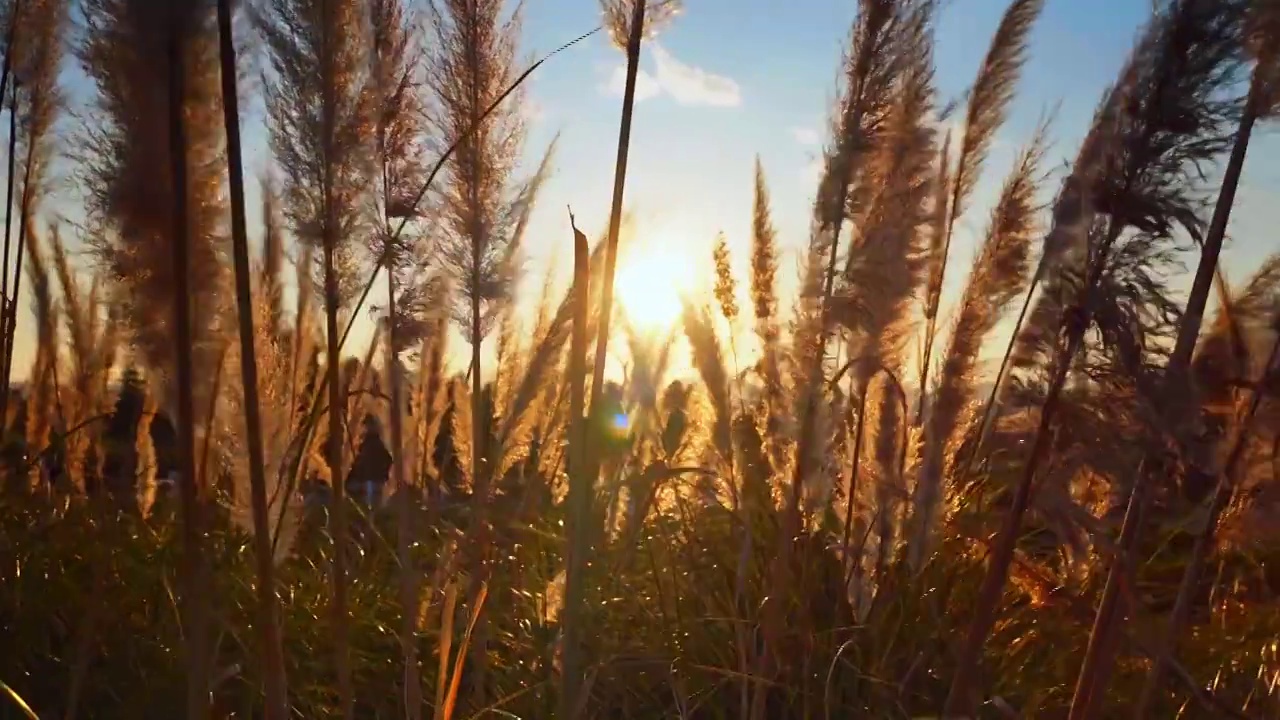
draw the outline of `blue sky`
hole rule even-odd
[[[857,3],[853,0],[686,0],[684,11],[645,48],[625,201],[635,221],[637,251],[651,256],[628,279],[634,295],[651,277],[654,287],[703,281],[716,232],[726,233],[744,279],[755,156],[761,156],[773,194],[773,212],[783,246],[792,259],[807,239],[809,213],[829,105],[835,96],[838,66]],[[620,109],[622,55],[600,33],[544,64],[528,85],[526,168],[532,169],[552,136],[561,133],[554,176],[544,189],[527,238],[525,296],[535,296],[553,256],[562,272],[572,257],[566,205],[572,206],[581,228],[594,238],[607,223]],[[990,204],[1016,152],[1047,108],[1060,106],[1053,132],[1055,161],[1071,158],[1102,92],[1114,78],[1151,6],[1151,0],[1049,0],[1031,39],[1030,56],[1010,119],[998,136],[974,204],[961,223],[948,284],[950,297],[962,283],[977,237],[984,231]],[[1280,143],[1265,127],[1252,148],[1224,262],[1230,275],[1240,277],[1276,246],[1275,228],[1280,224],[1280,169],[1263,158],[1277,156]],[[937,26],[937,83],[944,100],[960,96],[971,82],[1008,0],[950,0]],[[597,0],[525,0],[523,51],[531,59],[595,27],[601,21]],[[247,167],[251,174],[268,162],[261,115],[245,118]],[[30,360],[30,345],[20,340],[14,375],[24,375]],[[256,188],[250,187],[250,233],[257,227]],[[349,349],[359,352],[368,335],[366,326]],[[790,280],[794,265],[786,261],[783,272]],[[29,317],[19,331],[30,338]]]
[[[826,114],[836,90],[836,74],[857,4],[852,0],[688,0],[683,13],[645,50],[641,87],[648,96],[638,106],[625,203],[637,218],[640,243],[678,244],[690,263],[707,263],[716,232],[725,231],[744,279],[755,155],[761,156],[773,194],[774,217],[784,245],[794,253],[804,246]],[[947,295],[954,298],[975,252],[974,239],[985,231],[990,205],[1019,146],[1029,139],[1043,112],[1058,105],[1052,159],[1059,164],[1073,157],[1103,90],[1113,81],[1151,7],[1151,0],[1049,0],[1031,38],[1029,59],[1010,118],[999,134],[975,202],[963,220],[953,248]],[[531,256],[559,247],[568,261],[565,204],[571,202],[582,226],[595,229],[606,221],[616,143],[622,56],[601,37],[552,61],[534,81],[532,95],[538,107],[528,146],[538,152],[553,132],[562,131],[556,176],[545,192],[528,242]],[[1251,149],[1247,178],[1232,222],[1233,241],[1223,260],[1230,276],[1240,277],[1277,246],[1273,229],[1280,218],[1280,170],[1262,159],[1277,156],[1280,144],[1264,130]],[[950,0],[942,14],[937,31],[937,83],[944,101],[960,96],[972,82],[1008,0]],[[595,24],[596,0],[528,0],[526,20],[527,49],[543,52]],[[647,224],[659,229],[646,236]]]

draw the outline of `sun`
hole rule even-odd
[[[619,304],[630,322],[642,329],[657,330],[672,327],[679,321],[682,311],[682,297],[694,291],[696,283],[696,263],[687,244],[682,245],[677,238],[661,236],[648,243],[638,240],[622,253],[615,278],[615,293]]]

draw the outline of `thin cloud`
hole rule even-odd
[[[637,74],[636,83],[635,100],[639,102],[654,97],[661,93],[662,89],[654,76],[640,69]],[[625,94],[626,70],[624,66],[619,65],[614,67],[607,80],[603,85],[601,89],[604,94],[611,96],[621,97]]]
[[[742,103],[741,89],[737,82],[728,77],[718,75],[680,61],[664,48],[655,43],[650,45],[654,61],[654,72],[638,70],[636,82],[636,100],[641,101],[661,95],[666,95],[681,105],[715,107],[739,107]],[[618,64],[609,69],[607,78],[599,85],[599,91],[606,96],[620,97],[624,94],[626,74],[625,66]]]
[[[736,107],[742,104],[741,90],[737,82],[726,76],[717,75],[701,68],[683,63],[655,42],[652,47],[656,68],[655,77],[660,88],[680,104],[720,107]]]

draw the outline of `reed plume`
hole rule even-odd
[[[76,277],[78,269],[73,267],[59,225],[51,225],[48,232],[54,270],[58,279],[61,314],[66,331],[70,376],[65,381],[67,391],[60,394],[61,419],[70,427],[77,427],[104,411],[108,402],[108,379],[116,361],[121,325],[120,312],[114,309],[104,314],[103,284],[96,275],[88,289],[84,289]],[[66,438],[66,465],[77,488],[84,488],[87,469],[79,465],[86,456],[92,440],[101,436],[88,427]],[[133,487],[109,484],[107,489],[125,508],[132,509]]]
[[[834,145],[827,150],[817,194],[793,342],[798,425],[792,488],[787,506],[788,538],[798,529],[803,480],[811,474],[810,459],[817,457],[816,421],[825,384],[823,366],[831,322],[853,322],[852,298],[836,295],[838,241],[850,208],[863,214],[846,262],[845,283],[857,283],[863,268],[874,266],[874,253],[915,264],[917,251],[906,246],[915,244],[915,211],[909,198],[901,195],[905,185],[914,184],[919,139],[916,134],[932,101],[930,55],[932,3],[909,0],[863,0],[854,24],[846,64],[843,93],[833,123]],[[896,228],[885,213],[889,196],[908,207]],[[914,284],[914,269],[904,274],[886,276],[894,283]],[[884,299],[892,307],[900,297],[891,294]],[[863,248],[871,253],[859,260]]]
[[[635,6],[642,0],[600,0],[605,26],[614,45],[626,51],[635,15]],[[642,35],[651,38],[663,27],[674,19],[683,9],[683,0],[643,0],[645,6]]]
[[[936,133],[926,123],[933,99],[931,56],[929,46],[921,44],[915,62],[901,79],[892,112],[886,120],[884,145],[873,161],[879,186],[870,197],[859,223],[834,305],[836,321],[853,334],[848,348],[855,395],[867,393],[872,376],[883,369],[895,377],[901,375],[902,349],[907,333],[907,311],[923,279],[924,257]],[[887,418],[884,432],[878,433],[875,456],[880,463],[877,508],[881,547],[893,546],[891,518],[898,493],[892,490],[901,480],[893,444],[898,442],[894,410],[880,414]]]
[[[933,3],[928,0],[861,0],[852,31],[842,79],[842,92],[832,123],[832,146],[827,149],[814,207],[814,225],[810,239],[811,251],[825,258],[822,295],[823,337],[826,337],[830,301],[835,287],[839,239],[850,209],[860,209],[876,184],[868,162],[880,144],[895,97],[894,87],[901,73],[918,59],[916,55],[931,23]]]
[[[762,410],[756,429],[765,440],[767,457],[773,470],[781,470],[785,462],[786,451],[783,424],[785,396],[782,373],[783,350],[780,346],[782,330],[779,315],[779,302],[777,286],[778,250],[776,231],[771,217],[770,196],[763,166],[758,156],[755,166],[750,263],[750,288],[755,330],[761,346],[757,370],[764,388]]]
[[[31,281],[31,304],[36,326],[36,354],[30,374],[31,391],[28,396],[26,424],[26,441],[31,448],[43,449],[49,444],[50,432],[56,419],[65,432],[65,422],[61,417],[60,407],[56,407],[58,390],[55,386],[58,376],[56,365],[59,361],[58,316],[59,311],[52,290],[52,281],[43,245],[37,233],[32,232],[25,247],[27,264]],[[72,477],[43,477],[44,462],[34,469],[36,476],[29,481],[29,487],[40,487],[37,480],[52,485],[56,491],[64,493],[70,490],[66,481],[76,479],[69,467],[64,468],[64,473]]]
[[[731,441],[732,410],[729,395],[729,374],[726,368],[722,349],[714,328],[709,308],[696,306],[686,299],[683,306],[683,325],[692,353],[694,366],[698,371],[710,400],[713,413],[712,445],[726,467],[731,466],[733,457]]]
[[[521,20],[520,7],[507,17],[500,0],[441,0],[430,9],[434,43],[428,55],[429,83],[440,142],[457,148],[455,162],[445,170],[439,202],[442,221],[441,262],[455,277],[453,316],[471,347],[471,432],[468,474],[473,485],[478,533],[471,558],[474,573],[470,596],[478,598],[481,584],[487,579],[489,561],[487,505],[498,458],[486,456],[488,425],[485,419],[481,346],[508,307],[518,271],[522,208],[527,207],[528,187],[540,179],[520,187],[513,179],[524,136],[521,89],[513,90],[513,98],[485,116],[486,111],[512,84],[516,76],[515,57]],[[483,656],[487,643],[487,622],[482,618],[471,647],[476,664],[473,685],[478,691],[485,686]]]
[[[87,0],[83,6],[85,26],[76,51],[81,65],[95,86],[93,125],[84,127],[84,147],[79,159],[87,200],[91,249],[114,286],[113,298],[123,304],[135,346],[159,382],[155,390],[172,414],[176,397],[173,361],[173,287],[171,238],[175,189],[168,178],[171,151],[167,118],[168,94],[167,4],[158,0]],[[226,304],[225,239],[225,201],[222,197],[222,139],[216,38],[211,1],[201,0],[184,5],[182,22],[190,26],[185,51],[187,207],[191,265],[202,270],[190,277],[193,326],[192,358],[195,377],[210,378],[216,357],[218,319]],[[196,417],[204,417],[208,388],[201,382],[195,388]]]
[[[923,457],[914,495],[913,530],[910,542],[912,565],[918,568],[927,556],[941,498],[946,450],[958,439],[956,433],[965,404],[969,401],[976,386],[979,354],[985,339],[1001,319],[1004,309],[1025,290],[1029,280],[1028,273],[1036,224],[1036,200],[1045,148],[1047,127],[1042,125],[1033,141],[1023,150],[1002,190],[993,212],[985,240],[972,268],[948,342],[934,403],[925,426]]]
[[[64,97],[58,83],[69,20],[69,6],[52,0],[29,0],[9,6],[7,13],[15,26],[12,42],[6,49],[5,65],[6,81],[10,64],[16,77],[12,99],[0,99],[0,103],[8,103],[16,118],[17,137],[11,139],[11,152],[24,158],[21,173],[14,173],[14,157],[10,157],[10,185],[20,186],[18,256],[14,273],[13,306],[0,318],[3,347],[0,353],[3,376],[0,391],[7,398],[10,382],[13,345],[16,336],[17,300],[20,292],[23,248],[28,232],[35,232],[33,225],[42,201],[50,189],[48,168],[53,158],[53,129],[64,107]],[[8,238],[6,234],[3,288],[7,292],[9,283]]]
[[[500,1],[442,0],[431,12],[434,44],[428,56],[429,82],[436,114],[435,122],[444,144],[457,144],[456,161],[446,171],[439,204],[444,224],[440,261],[456,275],[454,318],[472,347],[470,375],[472,403],[480,403],[482,380],[479,349],[508,305],[516,268],[513,253],[518,247],[514,231],[518,222],[511,193],[514,172],[524,133],[517,89],[515,102],[503,105],[476,126],[487,107],[510,85],[515,73],[514,59],[521,15],[504,16]],[[480,467],[487,460],[477,453],[469,472],[481,498],[487,493],[490,468]],[[473,438],[472,447],[480,446],[479,438]]]
[[[442,313],[438,313],[425,338],[419,351],[417,378],[414,396],[413,415],[416,420],[413,443],[416,460],[415,478],[430,506],[438,506],[440,471],[434,464],[434,454],[448,398],[449,385],[444,373],[444,367],[447,348],[448,318]]]
[[[263,299],[262,303],[267,309],[264,327],[267,337],[279,340],[283,338],[286,311],[284,294],[283,271],[285,263],[285,239],[281,223],[278,191],[272,178],[265,173],[260,179],[261,211],[263,225],[261,236],[261,258],[258,271],[258,289]]]
[[[948,171],[942,172],[940,184],[949,184],[948,195],[934,210],[946,220],[936,230],[942,233],[940,245],[935,238],[936,254],[930,258],[930,273],[925,304],[925,328],[924,346],[920,368],[920,390],[915,421],[917,425],[924,424],[929,373],[939,308],[955,223],[963,216],[976,186],[991,145],[1006,116],[1027,57],[1028,36],[1044,5],[1043,0],[1014,0],[1006,11],[997,29],[971,92],[954,176],[948,177]],[[950,163],[944,151],[943,164]]]
[[[1166,242],[1179,228],[1195,239],[1201,237],[1196,200],[1198,168],[1211,161],[1225,147],[1223,129],[1234,104],[1220,93],[1231,80],[1238,62],[1240,3],[1179,0],[1154,20],[1122,76],[1120,109],[1115,115],[1114,138],[1098,156],[1102,164],[1089,200],[1105,220],[1104,230],[1089,249],[1085,277],[1078,296],[1077,310],[1069,314],[1040,416],[1038,429],[993,553],[948,697],[946,711],[955,715],[972,709],[971,682],[981,648],[992,625],[1038,465],[1043,461],[1054,413],[1073,362],[1091,322],[1089,312],[1091,297],[1117,241],[1134,234]]]
[[[297,240],[320,251],[320,274],[326,323],[327,455],[333,499],[331,520],[334,541],[332,623],[338,693],[344,718],[354,718],[354,692],[349,655],[346,564],[347,542],[344,450],[343,445],[346,403],[340,387],[339,316],[355,293],[360,260],[356,238],[366,229],[367,174],[371,166],[368,146],[370,114],[366,67],[367,37],[365,8],[355,0],[272,0],[257,19],[275,72],[265,85],[271,145],[283,176],[285,214]]]
[[[209,387],[192,379],[212,377],[217,357],[216,324],[224,306],[223,205],[219,162],[222,150],[212,4],[203,0],[178,6],[154,0],[89,0],[83,4],[84,30],[76,53],[95,88],[93,125],[85,128],[81,167],[95,252],[115,286],[114,297],[126,307],[135,346],[161,381],[161,395],[177,420],[183,466],[180,485],[184,523],[184,615],[188,624],[188,717],[198,719],[207,716],[208,565],[202,549],[206,486],[195,474],[196,438],[204,436]],[[187,267],[199,267],[201,272],[188,274]]]

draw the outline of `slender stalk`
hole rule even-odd
[[[978,427],[978,438],[972,450],[967,456],[964,463],[954,482],[962,485],[968,476],[974,460],[978,455],[998,402],[1000,390],[1017,343],[1018,337],[1034,298],[1035,292],[1044,276],[1045,267],[1043,263],[1038,263],[1036,271],[1028,285],[1023,304],[1013,327],[1002,359],[984,405],[981,421]]]
[[[1218,261],[1242,172],[1253,127],[1258,117],[1264,85],[1261,73],[1255,70],[1246,102],[1236,132],[1223,181],[1208,231],[1205,237],[1196,275],[1165,372],[1163,397],[1171,399],[1167,411],[1175,418],[1180,418],[1185,409],[1176,405],[1177,399],[1184,396],[1185,379],[1199,334],[1207,301],[1218,267]],[[1115,635],[1118,624],[1128,609],[1121,590],[1127,577],[1133,578],[1133,557],[1149,500],[1149,472],[1145,461],[1135,475],[1122,523],[1119,544],[1123,557],[1117,558],[1111,566],[1073,698],[1070,720],[1085,720],[1096,717],[1114,662]]]
[[[397,328],[398,318],[393,248],[389,246],[386,265],[388,292],[388,367],[390,391],[390,433],[393,477],[399,497],[398,510],[398,553],[401,577],[401,647],[404,667],[403,672],[405,715],[406,720],[418,720],[421,716],[422,703],[421,676],[416,637],[418,610],[417,576],[413,566],[411,554],[415,541],[414,526],[414,499],[410,491],[404,452],[403,425],[403,381],[399,362]],[[388,232],[390,228],[389,218],[384,217]]]
[[[347,514],[345,484],[343,474],[343,399],[338,376],[341,364],[338,337],[337,317],[339,297],[335,263],[334,229],[326,225],[325,232],[330,238],[324,246],[324,278],[326,311],[328,396],[328,422],[327,453],[331,476],[333,553],[332,564],[333,595],[331,609],[339,690],[345,720],[354,720],[354,699],[350,667],[346,594],[347,589],[346,560]]]
[[[859,395],[858,414],[855,429],[855,442],[852,457],[851,473],[846,503],[845,527],[841,547],[841,560],[848,565],[844,586],[847,588],[852,578],[856,573],[854,566],[850,560],[850,553],[852,541],[854,506],[854,501],[859,473],[864,435],[864,424],[868,389],[864,386]]]
[[[4,302],[8,303],[8,274],[10,243],[10,215],[12,206],[14,179],[14,165],[16,136],[17,94],[15,86],[14,96],[10,119],[10,137],[6,213],[6,224],[3,257],[4,276],[1,296]],[[8,90],[8,83],[11,75],[12,59],[17,23],[21,10],[22,0],[15,0],[9,20],[9,26],[7,30],[5,52],[0,69],[0,99],[4,98]]]
[[[1178,380],[1188,367],[1196,344],[1211,289],[1242,173],[1253,129],[1259,116],[1265,85],[1262,69],[1258,68],[1254,71],[1249,94],[1241,116],[1210,225],[1203,244],[1199,264],[1181,321],[1173,352],[1168,363],[1169,369],[1175,372],[1174,380]]]
[[[585,573],[589,548],[593,476],[588,473],[585,461],[587,456],[584,413],[585,397],[586,353],[588,338],[590,260],[586,237],[574,225],[575,248],[574,314],[570,355],[570,378],[569,453],[568,540],[564,613],[563,668],[558,717],[569,720],[578,716],[584,669],[582,641],[584,637],[582,623],[585,604]]]
[[[16,317],[18,300],[16,292],[11,301],[9,293],[9,273],[14,190],[16,183],[17,106],[18,102],[17,83],[15,83],[10,114],[9,131],[9,152],[8,159],[2,279],[0,277],[0,301],[3,305],[0,321],[0,341],[3,345],[0,349],[0,368],[8,365],[7,351],[8,343],[7,334],[10,316]],[[6,412],[9,386],[6,373],[0,383],[0,413]],[[20,251],[17,256],[17,265],[21,268],[22,256]],[[7,66],[10,53],[6,53],[5,61]],[[0,102],[4,98],[0,93]],[[6,415],[0,414],[0,419]]]
[[[183,607],[187,670],[186,717],[192,720],[208,718],[210,602],[207,561],[204,550],[204,500],[200,480],[195,473],[195,413],[193,393],[193,337],[190,313],[189,275],[188,180],[185,108],[185,67],[183,14],[175,4],[170,6],[168,49],[169,55],[169,150],[173,191],[172,266],[175,294],[174,301],[175,355],[179,453],[181,476],[179,484],[183,524],[183,555],[182,566],[184,581]]]
[[[1116,544],[1117,548],[1094,620],[1069,710],[1069,720],[1080,720],[1096,717],[1105,693],[1105,683],[1114,665],[1117,625],[1127,609],[1121,588],[1136,576],[1137,531],[1146,508],[1145,483],[1139,482],[1134,486],[1122,525],[1121,533]],[[1138,477],[1144,476],[1145,462],[1138,470]]]
[[[323,158],[322,179],[322,240],[324,297],[326,329],[326,372],[328,387],[328,425],[327,452],[332,494],[331,534],[333,539],[331,617],[338,690],[344,720],[355,720],[354,696],[349,653],[346,562],[347,540],[347,514],[343,456],[343,402],[340,374],[341,361],[338,334],[338,318],[340,299],[336,262],[338,235],[333,161],[337,129],[335,88],[333,79],[337,70],[329,34],[334,24],[333,0],[321,0],[321,71],[323,88],[321,106]]]
[[[288,720],[288,704],[282,634],[277,611],[273,558],[268,510],[252,294],[246,222],[237,81],[237,61],[233,35],[231,0],[218,0],[217,7],[221,69],[221,80],[230,194],[232,242],[239,329],[241,377],[244,396],[244,413],[250,482],[257,583],[258,619],[265,670],[266,720]]]
[[[605,263],[592,378],[592,386],[588,418],[596,418],[603,396],[603,382],[611,320],[620,229],[637,81],[647,0],[633,0],[633,9],[626,49],[627,66],[608,233],[605,251]],[[589,466],[594,469],[597,463],[593,459]]]
[[[1040,420],[1027,460],[988,561],[988,568],[980,588],[973,614],[957,663],[944,708],[943,717],[964,717],[971,712],[973,688],[983,647],[994,622],[1010,566],[1013,560],[1022,520],[1029,506],[1032,488],[1039,466],[1048,450],[1051,425],[1073,360],[1083,342],[1083,328],[1069,332],[1063,352],[1059,354],[1054,376],[1042,407]]]
[[[13,297],[10,307],[10,312],[5,316],[2,339],[4,344],[3,353],[0,357],[2,378],[0,378],[0,394],[7,398],[9,393],[12,368],[12,357],[16,332],[17,312],[23,265],[22,260],[30,221],[32,194],[30,186],[31,173],[34,160],[35,143],[30,141],[24,168],[23,179],[23,191],[19,203],[19,227],[16,260],[14,274]],[[17,101],[16,97],[17,83],[15,83],[15,107]]]

